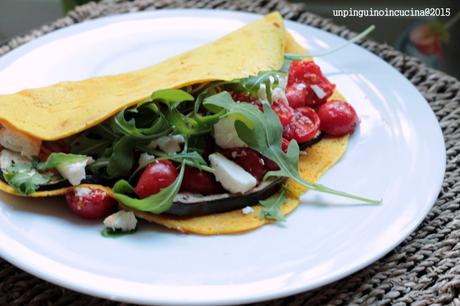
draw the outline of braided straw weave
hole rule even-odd
[[[459,209],[460,177],[459,161],[460,143],[460,81],[445,74],[427,67],[415,58],[406,56],[389,46],[366,40],[361,45],[378,55],[405,75],[420,91],[427,100],[439,119],[445,137],[447,152],[447,171],[440,195],[435,205],[419,228],[399,246],[385,257],[366,268],[345,279],[313,291],[278,300],[261,303],[256,305],[419,305],[460,305],[460,213]],[[0,46],[0,56],[21,45],[49,32],[86,20],[114,14],[166,8],[213,8],[248,11],[263,14],[277,10],[286,18],[305,24],[320,28],[346,38],[356,35],[344,27],[335,25],[329,20],[304,11],[303,6],[272,0],[231,1],[219,0],[136,0],[132,1],[112,0],[103,0],[97,4],[91,3],[79,7],[63,18],[21,37],[17,37]],[[124,305],[119,303],[99,299],[77,293],[45,282],[18,269],[0,259],[0,305]]]

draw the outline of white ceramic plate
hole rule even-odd
[[[142,224],[139,233],[109,240],[100,236],[101,224],[79,220],[68,211],[63,200],[28,200],[0,194],[0,249],[2,257],[21,268],[46,280],[85,293],[106,298],[138,303],[197,305],[242,303],[276,298],[315,288],[344,277],[368,265],[388,252],[412,232],[429,211],[439,192],[445,168],[445,148],[440,128],[427,103],[420,94],[401,74],[370,52],[354,45],[317,61],[328,76],[355,107],[361,120],[360,128],[353,136],[344,158],[320,180],[322,184],[368,197],[384,199],[381,206],[351,205],[350,201],[310,192],[303,197],[304,203],[288,218],[284,226],[270,225],[246,234],[225,236],[205,237],[169,232],[153,225]],[[0,59],[0,93],[10,93],[21,89],[45,85],[64,80],[76,80],[98,75],[118,73],[148,65],[217,38],[259,17],[251,14],[232,12],[200,10],[165,10],[110,17],[84,23],[54,32],[17,49]],[[313,52],[319,52],[343,43],[343,39],[319,30],[288,21],[287,26],[299,41]]]

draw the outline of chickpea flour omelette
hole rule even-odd
[[[319,66],[310,58],[286,60],[285,53],[302,54],[306,52],[285,29],[281,15],[272,13],[217,40],[149,67],[127,73],[72,82],[64,82],[47,87],[24,90],[14,94],[0,96],[0,190],[14,195],[32,197],[64,196],[71,210],[80,217],[91,219],[104,219],[108,234],[135,231],[138,217],[179,231],[207,235],[238,233],[251,230],[273,221],[281,221],[299,205],[299,196],[308,189],[329,193],[371,203],[375,201],[332,189],[315,183],[321,175],[336,163],[346,150],[348,138],[353,132],[359,120],[355,111],[323,74]]]

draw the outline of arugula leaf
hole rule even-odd
[[[132,168],[134,161],[134,155],[133,151],[134,149],[135,143],[134,139],[128,136],[123,136],[118,140],[114,143],[112,151],[108,161],[107,168],[107,174],[111,177],[115,177],[126,176]]]
[[[205,100],[204,105],[211,109],[222,108],[227,110],[227,114],[236,117],[235,126],[238,136],[250,147],[273,161],[279,166],[280,170],[267,172],[265,179],[271,176],[286,177],[290,178],[308,189],[362,201],[369,203],[378,204],[380,201],[370,199],[350,194],[332,189],[323,185],[308,182],[301,178],[298,171],[299,149],[297,142],[293,140],[289,144],[287,153],[284,153],[281,148],[282,134],[282,126],[277,116],[271,109],[268,103],[264,103],[264,111],[262,112],[255,106],[248,103],[236,103],[232,98],[228,92],[222,92]]]
[[[136,125],[136,120],[133,118],[126,120],[125,114],[126,110],[125,110],[118,113],[113,119],[112,123],[113,122],[115,129],[124,135],[139,139],[145,140],[149,140],[157,138],[168,134],[171,130],[169,123],[161,112],[157,114],[157,119],[152,122],[148,128],[138,128]]]
[[[106,150],[111,146],[116,139],[120,137],[120,136],[116,134],[110,126],[110,121],[103,123],[98,125],[92,128],[88,131],[81,134],[74,138],[71,144],[71,152],[75,154],[86,155],[94,157],[98,157],[103,155]]]
[[[143,199],[132,198],[128,195],[134,194],[134,188],[125,180],[121,180],[116,183],[113,188],[114,197],[126,206],[132,208],[142,211],[149,212],[155,214],[160,214],[168,210],[171,206],[177,193],[178,193],[183,179],[185,166],[185,162],[183,160],[179,174],[174,182],[169,186],[160,190],[159,192]]]
[[[159,160],[165,159],[172,160],[176,162],[180,162],[184,161],[186,165],[194,167],[204,171],[211,172],[213,172],[212,168],[210,168],[202,156],[197,152],[191,151],[193,152],[187,152],[171,154],[163,154],[159,152],[155,155],[159,156]]]
[[[51,174],[41,174],[33,167],[32,163],[19,163],[13,165],[9,167],[3,172],[3,176],[6,182],[11,186],[18,192],[24,194],[29,194],[35,192],[39,187],[41,185],[47,184],[51,178]]]
[[[117,114],[112,120],[111,122],[116,131],[124,135],[133,137],[137,139],[145,140],[149,140],[169,134],[172,128],[168,121],[155,103],[151,101],[146,101],[133,108],[125,109]],[[162,90],[153,94],[156,98],[165,103],[165,98],[171,96],[172,99],[178,99],[182,95],[175,92],[179,90],[171,89],[173,90]],[[189,99],[188,94],[183,99]],[[177,100],[173,100],[173,102],[177,102]]]
[[[124,231],[119,229],[113,230],[115,229],[108,228],[106,227],[100,232],[103,237],[108,238],[117,238],[121,236],[132,234],[133,234],[138,231],[136,229],[129,231]]]
[[[152,93],[151,97],[152,101],[157,101],[161,102],[165,104],[170,108],[174,108],[178,106],[178,104],[179,104],[186,101],[194,101],[195,99],[192,95],[185,91],[180,89],[164,89],[162,90],[158,90]]]
[[[280,77],[285,75],[283,72],[275,71],[265,71],[263,72],[259,72],[256,76],[252,76],[245,78],[237,80],[237,81],[244,91],[249,93],[254,96],[258,96],[259,91],[262,85],[265,85],[266,94],[268,101],[272,101],[272,86],[278,86],[280,82],[279,81]]]
[[[178,89],[167,89],[163,90],[155,91],[151,96],[152,101],[160,102],[168,108],[163,112],[166,119],[175,129],[178,133],[186,137],[189,137],[193,135],[198,135],[210,132],[211,126],[205,122],[200,122],[196,120],[194,111],[188,115],[181,112],[178,108],[183,102],[195,101],[194,97],[186,91]]]
[[[84,161],[88,159],[88,156],[83,155],[79,155],[68,153],[64,153],[60,152],[58,153],[54,153],[50,154],[46,161],[47,162],[42,162],[37,165],[37,169],[39,170],[43,170],[52,169],[65,164],[70,164]]]
[[[285,220],[284,216],[280,209],[283,204],[286,203],[287,197],[285,194],[286,190],[283,188],[279,193],[272,196],[264,200],[261,200],[260,203],[263,207],[263,208],[259,215],[259,218],[262,219],[266,218],[280,222]]]
[[[211,126],[207,124],[201,124],[195,120],[191,118],[186,116],[180,112],[176,109],[167,109],[165,115],[167,119],[175,128],[177,132],[187,138],[194,135],[198,135],[208,133],[211,131]]]
[[[98,156],[102,155],[104,151],[107,147],[111,145],[112,141],[104,139],[99,139],[91,138],[86,135],[83,135],[78,138],[78,140],[72,143],[71,151],[76,154],[85,155]]]

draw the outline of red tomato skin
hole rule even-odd
[[[286,90],[286,97],[291,107],[294,108],[302,107],[306,105],[308,90],[305,84],[297,83],[299,84],[293,84],[287,87]]]
[[[358,123],[358,117],[356,112],[352,106],[348,103],[344,101],[338,100],[329,101],[318,109],[318,115],[320,119],[320,127],[321,131],[330,136],[338,137],[353,133]]]
[[[284,126],[288,124],[292,119],[294,115],[294,110],[288,105],[280,101],[274,101],[271,106],[272,110],[276,113],[280,121],[282,126]]]
[[[288,74],[286,95],[291,106],[295,108],[305,106],[316,107],[324,104],[333,93],[335,89],[335,84],[330,83],[328,80],[323,74],[319,66],[310,60],[304,61],[292,61]],[[296,86],[299,87],[299,83],[305,86],[305,92],[302,92],[304,100],[300,103],[300,92],[298,95],[299,102],[292,96],[290,101],[288,93],[290,89]],[[324,93],[324,96],[319,97],[312,88],[311,85],[315,85],[321,88]]]
[[[254,105],[258,107],[260,111],[263,111],[263,106],[261,102],[255,97],[249,94],[250,93],[241,92],[237,93],[233,92],[231,94],[233,99],[238,102],[242,102],[247,103]]]
[[[91,192],[80,195],[77,193],[78,188],[74,188],[69,190],[65,193],[65,197],[69,207],[71,211],[81,218],[88,219],[98,219],[103,218],[113,213],[117,205],[116,200],[109,195],[106,191],[100,189],[90,188]]]
[[[144,198],[157,193],[162,189],[167,187],[173,183],[178,175],[178,173],[172,162],[168,160],[163,160],[159,161],[156,161],[150,164],[146,167],[141,175],[137,184],[135,188],[135,192],[140,198]]]
[[[223,188],[216,180],[213,174],[204,171],[200,171],[199,169],[191,167],[185,167],[184,178],[180,190],[182,191],[201,194],[206,195],[215,194],[223,192]]]
[[[293,118],[290,123],[283,127],[283,137],[288,141],[293,139],[300,143],[306,142],[314,138],[317,134],[319,130],[320,124],[320,120],[318,116],[314,110],[308,107],[304,107],[296,110],[295,114]],[[286,144],[284,144],[284,148],[288,149],[287,148]]]
[[[259,181],[261,181],[267,171],[266,164],[263,156],[257,152],[249,148],[233,148],[231,149],[223,149],[221,153],[229,159],[236,163],[252,175]]]
[[[288,147],[290,142],[289,140],[283,137],[282,140],[281,149],[282,147],[283,152],[285,152],[285,154],[288,150]]]

